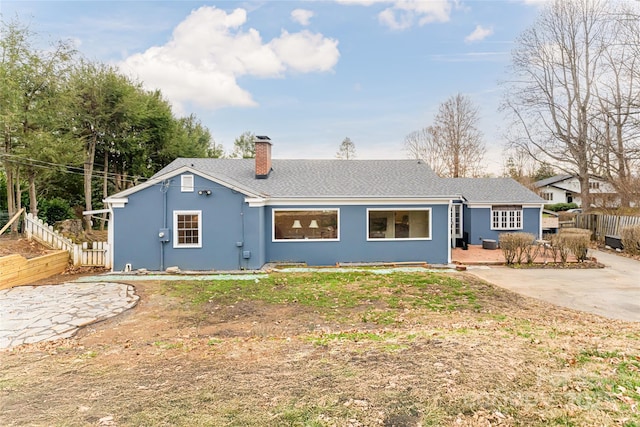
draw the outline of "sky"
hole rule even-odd
[[[487,149],[485,160],[488,174],[502,174],[505,120],[498,108],[505,91],[501,83],[508,80],[512,49],[518,36],[533,24],[543,0],[429,0],[217,1],[62,1],[0,0],[2,20],[18,20],[37,34],[41,43],[68,39],[85,58],[117,65],[123,73],[141,81],[148,90],[160,89],[178,116],[195,114],[227,152],[232,151],[234,139],[246,131],[271,137],[273,158],[334,158],[342,141],[348,137],[355,143],[357,159],[400,159],[410,157],[403,144],[406,135],[432,124],[439,105],[458,93],[468,96],[480,109],[480,126]]]

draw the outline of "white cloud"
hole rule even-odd
[[[378,19],[380,23],[394,30],[403,30],[411,27],[416,23],[421,26],[433,22],[448,22],[450,18],[452,7],[454,5],[458,6],[458,0],[396,0],[392,1],[386,0],[335,0],[339,3],[350,5],[356,5],[369,6],[375,4],[387,4],[391,5],[378,14]]]
[[[286,72],[329,72],[336,64],[340,56],[337,41],[305,30],[297,33],[282,32],[280,36],[265,43],[256,29],[242,29],[247,20],[247,12],[241,8],[229,13],[214,7],[204,6],[194,11],[174,29],[171,39],[162,46],[155,46],[127,58],[120,65],[122,69],[135,75],[150,89],[159,88],[180,112],[186,103],[193,103],[201,107],[213,109],[231,106],[247,107],[257,105],[250,93],[238,85],[237,78],[243,76],[252,76],[264,78],[282,77]]]
[[[465,38],[465,42],[469,43],[483,40],[494,33],[493,27],[486,28],[481,26],[482,25],[477,25],[475,29]]]
[[[330,71],[338,60],[339,54],[337,47],[338,42],[334,40],[326,38],[320,34],[315,34],[306,30],[298,33],[291,34],[283,30],[280,36],[269,43],[269,46],[282,62],[291,69],[298,72]]]
[[[301,9],[296,9],[291,12],[291,17],[293,21],[299,23],[300,25],[307,26],[310,24],[310,19],[314,16],[314,12],[309,10]]]

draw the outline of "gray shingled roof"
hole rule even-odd
[[[154,178],[160,177],[182,167],[187,166],[219,180],[267,197],[286,197],[297,198],[318,197],[322,198],[341,197],[378,197],[382,198],[431,197],[453,198],[462,195],[470,201],[477,202],[544,203],[542,199],[513,180],[504,178],[468,179],[440,179],[425,162],[414,160],[294,160],[272,159],[272,171],[267,179],[255,179],[255,161],[251,159],[223,159],[179,158],[155,174]]]
[[[556,175],[552,177],[537,181],[534,184],[535,187],[538,188],[557,183],[563,181],[572,177],[572,175],[565,174],[563,175]]]
[[[544,200],[536,194],[514,180],[510,178],[449,178],[445,179],[453,191],[458,194],[462,194],[467,201],[474,203],[490,202],[495,203],[544,203]]]

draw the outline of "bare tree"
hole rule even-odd
[[[637,114],[640,103],[640,49],[640,25],[637,14],[629,8],[619,9],[610,25],[613,42],[608,44],[601,57],[602,72],[596,86],[597,108],[591,123],[597,138],[594,153],[593,172],[605,178],[613,185],[620,197],[620,206],[629,207],[634,190],[632,181],[634,168],[640,163],[640,125]]]
[[[482,162],[485,152],[485,148],[482,138],[482,134],[477,126],[479,121],[479,110],[468,97],[458,94],[441,103],[433,125],[405,136],[405,147],[412,157],[420,158],[427,162],[438,175],[446,177],[475,177],[481,175],[483,171]]]
[[[529,185],[533,183],[537,163],[535,159],[523,150],[516,147],[509,147],[503,154],[504,161],[503,172],[503,176],[512,178],[524,185]]]
[[[591,204],[588,184],[595,144],[590,119],[593,110],[596,79],[599,75],[598,64],[608,43],[607,12],[607,2],[598,0],[557,0],[543,9],[534,25],[523,33],[517,41],[512,60],[515,79],[510,83],[504,105],[513,118],[518,131],[510,142],[530,153],[539,152],[550,159],[562,169],[577,176],[581,185],[582,206],[588,209]]]
[[[442,176],[446,175],[446,170],[445,155],[443,147],[439,142],[436,136],[436,129],[432,126],[430,126],[411,133],[405,137],[404,145],[409,154],[412,158],[424,160],[438,176]]]
[[[347,160],[355,158],[355,144],[350,138],[346,137],[342,142],[336,155],[337,159],[343,159]]]

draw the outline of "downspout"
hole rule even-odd
[[[243,198],[240,198],[240,202],[241,204],[240,208],[241,228],[241,238],[242,246],[239,246],[239,252],[238,257],[239,257],[238,261],[238,265],[239,269],[243,269],[242,264],[243,255],[243,251],[245,240],[245,230],[244,207],[244,202]],[[248,259],[246,262],[248,263]]]
[[[163,228],[167,230],[167,203],[168,191],[171,179],[167,179],[169,180],[164,180],[161,189],[163,196]],[[164,271],[164,246],[167,241],[161,240],[160,243],[160,271]]]

